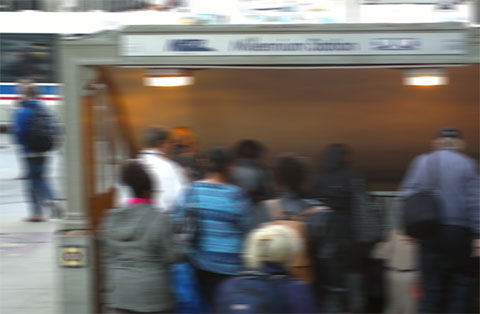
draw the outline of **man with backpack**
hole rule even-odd
[[[15,103],[15,106],[13,111],[12,112],[12,117],[16,117],[17,111],[21,109],[24,105],[25,97],[25,90],[28,86],[32,84],[32,81],[27,79],[22,79],[17,81],[17,90],[20,97]],[[25,159],[21,148],[18,148],[17,150],[19,162],[21,163],[22,168],[19,176],[18,179],[23,180],[27,179],[27,175],[26,170],[27,167]]]
[[[432,142],[433,151],[419,156],[412,161],[401,185],[400,191],[405,203],[416,194],[423,192],[431,192],[438,207],[431,212],[436,213],[432,222],[420,229],[422,233],[413,234],[412,220],[406,218],[407,205],[403,206],[403,221],[407,235],[417,238],[419,245],[419,265],[424,295],[419,304],[419,313],[471,313],[475,286],[475,273],[479,271],[478,260],[480,244],[480,217],[479,213],[480,183],[477,163],[462,152],[465,147],[465,142],[459,129],[452,127],[445,127],[439,130]],[[432,211],[425,207],[414,206],[419,217],[425,217],[425,213]]]
[[[332,211],[321,203],[308,198],[309,168],[304,158],[294,153],[285,153],[277,158],[274,168],[277,186],[283,191],[279,199],[265,201],[260,203],[255,210],[255,225],[270,224],[278,224],[285,225],[296,230],[301,237],[304,249],[296,257],[288,271],[296,278],[313,284],[317,296],[323,299],[326,274],[322,265],[324,259],[330,257],[331,245],[333,237],[333,231],[331,225]]]
[[[32,84],[24,87],[24,95],[23,106],[17,110],[13,120],[12,130],[17,142],[21,147],[26,162],[27,172],[27,188],[31,203],[31,215],[24,220],[31,222],[40,222],[45,221],[42,206],[46,205],[50,207],[52,218],[61,218],[61,209],[54,201],[54,195],[45,177],[45,170],[48,162],[49,152],[58,145],[60,132],[59,125],[54,115],[37,99],[38,95],[37,88]]]

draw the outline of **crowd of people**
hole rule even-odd
[[[417,229],[424,234],[412,238],[407,223],[385,230],[385,220],[369,197],[365,178],[351,166],[351,151],[346,144],[330,144],[325,148],[318,169],[312,172],[305,158],[295,153],[283,153],[276,157],[273,167],[267,167],[264,162],[265,148],[259,141],[249,139],[241,140],[232,147],[214,147],[205,154],[199,154],[195,133],[188,127],[175,128],[151,127],[145,131],[143,146],[136,159],[128,160],[122,167],[115,208],[108,211],[104,218],[100,241],[105,278],[103,286],[105,309],[108,313],[352,313],[375,312],[402,313],[461,313],[478,312],[478,260],[480,248],[479,174],[476,162],[462,153],[465,145],[460,130],[452,127],[442,128],[433,138],[433,150],[414,159],[400,187],[400,195],[405,204],[400,207],[400,218],[416,195],[434,197],[437,210],[434,228]],[[44,210],[49,210],[52,217],[61,217],[63,213],[45,176],[45,171],[51,151],[59,146],[61,132],[58,121],[37,98],[38,93],[31,81],[21,81],[19,87],[23,96],[13,117],[12,133],[20,147],[20,157],[26,168],[27,190],[31,203],[29,222],[45,222]],[[372,272],[373,260],[387,260]],[[428,212],[421,204],[416,212]]]
[[[452,172],[445,176],[446,184],[439,191],[449,206],[443,214],[442,228],[437,235],[446,238],[455,236],[448,248],[431,239],[412,239],[405,236],[399,228],[386,232],[379,211],[369,199],[364,177],[350,166],[351,152],[346,144],[331,144],[326,147],[318,171],[311,171],[305,158],[295,153],[284,153],[277,157],[271,171],[263,162],[264,146],[256,140],[242,140],[231,148],[217,147],[204,154],[197,153],[195,135],[190,128],[169,129],[151,126],[145,131],[144,147],[135,159],[127,161],[123,167],[116,208],[109,211],[104,220],[101,243],[105,268],[105,307],[109,313],[348,313],[376,312],[407,313],[415,310],[417,301],[421,313],[469,312],[474,309],[475,268],[478,252],[478,174],[474,161],[461,154],[459,146],[451,147],[452,139],[461,143],[461,133],[453,128],[443,129],[435,138],[436,148],[432,155],[448,155],[442,162],[442,168]],[[400,277],[390,289],[401,293],[376,292],[386,299],[387,305],[371,302],[372,291],[382,276],[372,277],[370,261],[381,243],[385,244],[384,254],[394,247],[409,245],[410,252],[415,243],[420,246],[420,262],[417,268],[412,252],[407,263],[390,262],[385,269],[397,273],[419,270],[419,276]],[[400,192],[405,196],[429,183],[420,177],[422,162],[417,160],[408,172]]]

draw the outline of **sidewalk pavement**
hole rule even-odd
[[[6,134],[0,134],[0,314],[53,314],[57,313],[56,308],[56,282],[57,268],[55,260],[54,239],[55,222],[50,221],[38,223],[26,222],[21,220],[28,215],[28,205],[24,190],[25,180],[18,179],[22,174],[21,163],[16,152],[16,146],[9,144]],[[61,196],[63,192],[58,189],[64,185],[59,184],[61,159],[58,154],[53,157],[48,173],[54,189]]]

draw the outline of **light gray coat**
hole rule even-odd
[[[180,258],[180,250],[173,242],[173,235],[166,215],[157,211],[149,204],[134,204],[122,208],[110,210],[106,215],[102,239],[104,258],[106,299],[107,307],[143,312],[165,311],[174,308],[174,299],[170,285],[168,266]]]

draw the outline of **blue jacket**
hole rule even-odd
[[[172,221],[177,222],[182,221],[187,211],[193,209],[196,213],[199,230],[198,237],[195,241],[196,245],[189,254],[194,266],[203,270],[222,274],[233,275],[242,270],[242,254],[244,238],[250,227],[251,207],[248,199],[243,191],[239,187],[228,184],[216,184],[198,181],[193,183],[186,194],[182,196],[173,214]]]
[[[243,275],[232,277],[222,282],[217,291],[215,301],[215,310],[219,312],[236,313],[253,313],[255,309],[249,311],[248,308],[252,304],[242,303],[252,298],[245,298],[241,296],[258,296],[263,297],[272,313],[318,313],[317,302],[313,291],[313,287],[309,284],[295,279],[289,276],[284,269],[277,264],[272,263],[268,263],[258,272],[246,273]],[[259,276],[285,276],[284,278],[277,281],[273,285],[278,288],[272,290],[272,279],[262,280]],[[234,310],[240,306],[244,307],[244,311]]]
[[[24,153],[33,153],[34,151],[29,148],[25,140],[25,137],[28,130],[28,126],[35,112],[35,108],[36,109],[43,105],[37,100],[31,99],[23,102],[23,106],[17,109],[14,116],[12,128],[12,133],[14,136],[17,143],[21,145]]]
[[[478,236],[480,235],[480,211],[479,204],[480,184],[478,170],[476,163],[471,159],[464,155],[454,150],[443,149],[417,157],[411,164],[401,186],[401,195],[405,197],[422,190],[433,188],[441,201],[441,216],[442,224],[455,226],[470,227],[473,232]]]

